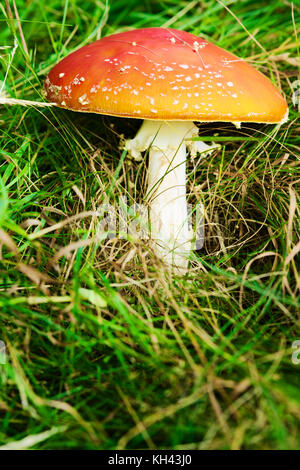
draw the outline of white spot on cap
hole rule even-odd
[[[190,67],[186,64],[179,64],[179,68],[180,67],[184,69],[188,69]]]
[[[64,73],[60,73],[59,76],[59,78],[61,78],[66,74]]]
[[[89,99],[88,101],[87,96],[88,95],[84,94],[78,98],[79,103],[83,105],[85,105],[89,104]]]
[[[165,68],[164,66],[164,71],[168,71],[166,72],[170,71],[174,71],[172,70],[174,69],[168,66],[166,66]]]
[[[145,97],[148,98],[152,106],[153,104],[154,106],[155,101],[153,97],[147,96]]]
[[[198,52],[198,50],[204,48],[206,45],[206,43],[198,43],[196,40],[193,44],[193,49],[194,47],[195,52]]]
[[[230,87],[234,86],[232,82],[230,81],[226,83],[228,84],[227,85]]]
[[[174,37],[173,37],[169,40],[173,43],[176,43],[176,41]]]
[[[131,66],[130,65],[126,65],[120,68],[120,72],[124,72],[126,70],[131,68]]]
[[[77,85],[81,83],[78,77],[76,76],[73,80],[73,84]]]

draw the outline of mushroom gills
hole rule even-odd
[[[205,156],[220,146],[213,144],[209,146],[203,142],[190,140],[198,135],[198,128],[190,121],[174,121],[170,122],[145,120],[134,139],[126,141],[125,147],[129,154],[138,161],[142,159],[141,153],[149,149],[148,187],[146,198],[149,208],[152,246],[158,257],[163,258],[165,265],[172,269],[179,274],[186,272],[193,243],[194,231],[190,228],[186,192],[186,167],[187,149],[193,158],[198,152]]]

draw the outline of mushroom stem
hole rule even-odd
[[[141,153],[150,147],[149,154],[148,188],[146,197],[149,205],[151,232],[151,238],[153,242],[153,248],[159,257],[163,257],[165,264],[181,275],[186,271],[192,246],[193,232],[189,227],[187,202],[186,197],[186,168],[187,146],[193,156],[199,151],[207,153],[215,149],[215,145],[210,147],[202,142],[187,141],[198,135],[198,128],[190,121],[173,121],[169,122],[145,120],[135,138],[126,142],[126,148],[134,158],[141,159]]]
[[[191,249],[192,233],[189,229],[186,193],[186,144],[184,140],[185,135],[191,127],[191,123],[175,123],[176,131],[171,134],[169,125],[164,123],[157,130],[157,135],[149,152],[148,185],[147,194],[150,210],[151,237],[154,242],[153,246],[158,256],[163,257],[165,264],[169,266],[173,266],[176,271],[184,272],[188,266],[188,261]],[[174,136],[170,142],[170,135]]]

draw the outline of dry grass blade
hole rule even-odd
[[[7,444],[0,446],[0,451],[11,450],[26,450],[31,448],[35,446],[57,434],[62,434],[67,430],[67,426],[61,426],[59,427],[54,427],[46,431],[36,434],[26,436],[25,438],[18,441],[12,441]]]
[[[19,252],[17,246],[11,237],[5,231],[0,228],[0,246],[2,245],[6,245],[6,246],[14,255],[18,257],[19,256]]]

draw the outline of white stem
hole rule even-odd
[[[184,273],[187,268],[192,245],[193,231],[189,230],[187,201],[186,200],[186,172],[187,144],[193,156],[199,151],[212,151],[216,146],[209,147],[201,142],[186,142],[185,138],[190,139],[198,134],[198,129],[192,122],[184,121],[169,122],[155,121],[145,121],[134,139],[126,142],[126,148],[134,158],[140,159],[142,151],[150,147],[147,198],[150,208],[151,237],[154,242],[154,248],[159,257],[163,257],[167,266],[171,266],[178,273]]]
[[[187,269],[189,256],[191,249],[191,243],[192,235],[189,230],[188,223],[188,216],[186,196],[186,144],[184,140],[185,135],[176,136],[172,144],[167,146],[163,145],[165,138],[163,130],[161,128],[149,152],[148,186],[147,195],[150,207],[151,238],[155,241],[155,246],[158,255],[163,257],[166,264],[173,266],[179,271]]]

